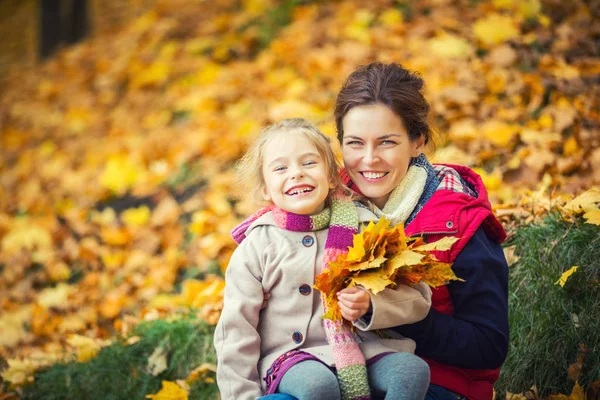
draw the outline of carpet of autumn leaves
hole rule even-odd
[[[600,184],[600,120],[597,78],[600,68],[597,43],[600,9],[597,3],[578,0],[403,1],[381,0],[338,2],[158,0],[154,7],[119,31],[98,36],[63,51],[31,71],[16,71],[4,81],[0,98],[0,357],[9,360],[8,380],[17,386],[27,381],[35,369],[77,351],[84,360],[118,333],[127,333],[138,321],[170,316],[179,308],[191,307],[211,324],[218,319],[223,283],[221,275],[235,246],[227,233],[255,207],[235,180],[234,164],[262,125],[287,117],[305,117],[318,123],[325,133],[334,136],[332,109],[336,91],[355,66],[372,61],[397,62],[422,73],[427,83],[426,94],[432,105],[437,148],[430,150],[432,160],[475,166],[487,185],[499,216],[509,231],[534,218],[538,212]]]

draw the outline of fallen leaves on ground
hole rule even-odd
[[[477,167],[488,188],[495,211],[510,234],[520,223],[529,223],[553,207],[562,208],[575,194],[600,185],[600,136],[596,77],[600,69],[592,31],[597,10],[578,0],[565,7],[556,1],[485,1],[453,4],[437,0],[413,2],[371,1],[306,3],[286,8],[283,3],[268,0],[207,2],[200,0],[161,0],[118,32],[106,32],[65,49],[32,70],[16,72],[4,81],[0,98],[0,234],[0,356],[12,361],[14,381],[25,382],[40,362],[39,354],[47,354],[49,360],[70,347],[67,339],[76,335],[100,341],[128,331],[138,320],[163,317],[188,306],[212,324],[217,322],[222,304],[222,273],[235,246],[228,232],[255,209],[243,187],[236,181],[232,165],[264,125],[287,116],[313,119],[329,136],[336,136],[331,112],[336,93],[346,76],[358,65],[373,61],[398,62],[423,74],[435,130],[441,133],[431,160]],[[592,199],[567,208],[564,215],[583,215],[588,223],[599,225],[598,201]]]

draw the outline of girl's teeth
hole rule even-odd
[[[312,191],[312,188],[304,188],[302,189],[295,189],[288,193],[290,195],[296,195],[302,193],[304,193]]]
[[[386,173],[381,173],[367,172],[363,172],[362,175],[369,179],[377,179],[382,177],[386,175]]]

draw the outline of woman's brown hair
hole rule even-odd
[[[431,130],[428,123],[428,116],[430,107],[422,92],[424,81],[419,73],[410,71],[395,63],[388,64],[378,63],[372,63],[360,67],[351,73],[337,95],[334,112],[338,141],[343,144],[343,118],[354,107],[381,103],[390,108],[403,122],[410,139],[415,140],[423,136],[427,145],[431,137]]]

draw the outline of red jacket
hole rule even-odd
[[[460,238],[449,251],[435,253],[437,258],[445,262],[454,263],[453,268],[460,278],[459,270],[468,275],[466,279],[471,288],[465,293],[462,282],[454,282],[433,291],[431,319],[443,319],[437,314],[444,314],[453,318],[455,314],[455,299],[460,298],[462,311],[467,317],[457,316],[458,321],[446,330],[443,323],[422,324],[411,332],[399,331],[417,341],[417,353],[425,359],[431,368],[431,383],[442,386],[471,400],[487,400],[493,397],[493,383],[499,378],[499,368],[480,369],[451,366],[442,361],[444,351],[439,349],[431,354],[427,349],[421,349],[419,337],[423,336],[423,342],[428,343],[437,338],[445,343],[446,348],[456,342],[460,347],[460,336],[473,335],[471,340],[477,342],[480,332],[489,339],[488,330],[498,337],[491,342],[471,343],[472,349],[485,354],[488,348],[499,348],[496,359],[501,363],[505,359],[508,342],[507,287],[507,266],[499,245],[506,237],[504,230],[493,214],[486,190],[480,177],[467,167],[452,165],[447,165],[459,173],[464,181],[468,182],[478,194],[478,198],[450,190],[437,190],[406,228],[407,235],[414,236],[426,235],[428,241],[434,241],[445,236],[454,236]],[[484,251],[473,245],[465,249],[475,234],[482,229],[490,242],[498,244]],[[485,269],[494,269],[500,278],[487,278],[481,282],[469,274],[475,269],[490,273]],[[491,315],[477,316],[476,308],[482,305],[492,307],[491,313],[504,315]],[[470,352],[468,343],[463,352],[467,360]],[[461,364],[460,356],[454,355],[453,364]],[[413,332],[419,327],[429,332]],[[479,366],[488,361],[472,361]],[[489,361],[489,365],[498,364],[498,361]],[[477,280],[469,282],[469,278]],[[467,296],[473,297],[468,301]],[[452,320],[445,317],[447,322]]]

